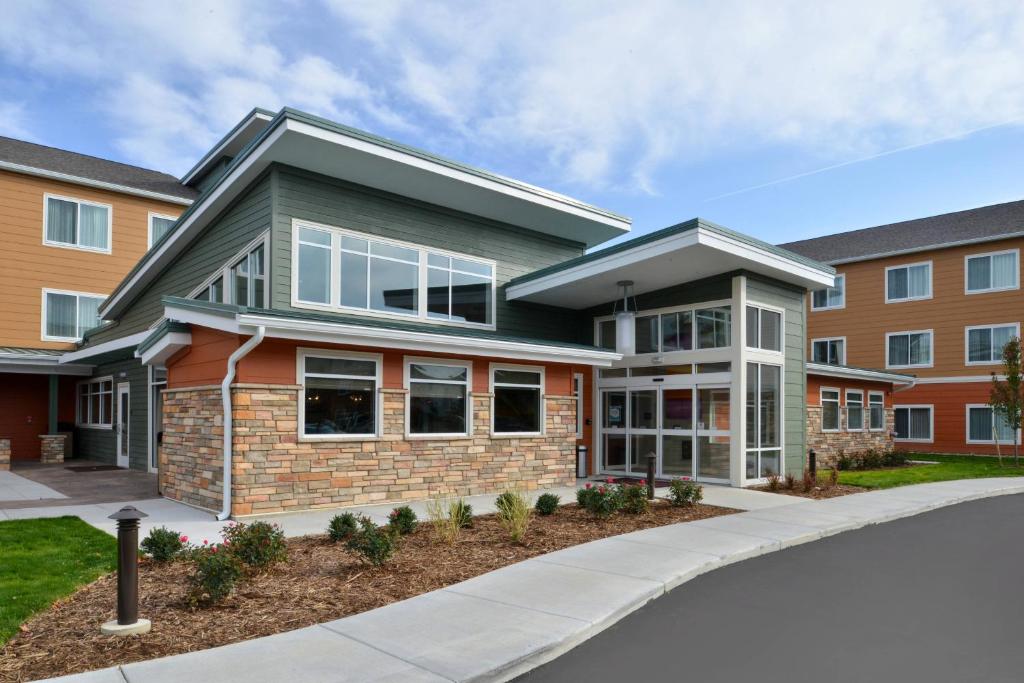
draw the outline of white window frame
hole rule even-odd
[[[43,200],[42,244],[46,246],[84,251],[110,255],[112,251],[112,220],[113,208],[110,204],[51,193],[44,193]],[[83,204],[107,209],[107,248],[84,246],[77,243],[69,243],[50,240],[47,235],[48,219],[48,204],[50,198],[63,201],[76,203],[78,206],[76,218],[76,241],[80,234],[80,208]]]
[[[342,313],[370,317],[417,321],[433,325],[492,330],[497,329],[497,262],[489,259],[426,245],[392,239],[372,234],[304,220],[292,219],[291,260],[291,305],[297,308],[327,312]],[[340,260],[340,242],[342,236],[414,250],[418,253],[418,282],[417,311],[413,313],[398,313],[341,305]],[[430,253],[487,265],[491,268],[490,310],[492,319],[490,323],[465,322],[432,318],[427,315],[428,254]],[[329,303],[303,301],[299,297],[298,281],[299,275],[298,260],[300,227],[326,232],[331,235]]]
[[[845,274],[837,274],[835,277],[835,282],[842,281],[842,300],[840,304],[835,305],[815,306],[814,301],[814,289],[810,293],[810,307],[812,311],[840,310],[845,308],[846,290]],[[835,286],[831,287],[821,288],[826,290],[831,289],[835,289]],[[827,293],[826,295],[826,302],[827,300]]]
[[[781,308],[752,301],[748,301],[745,307],[758,309],[757,340],[757,347],[746,346],[746,329],[743,330],[743,334],[744,344],[746,348],[764,353],[772,354],[783,355],[785,350],[785,310]],[[779,325],[779,350],[763,348],[761,320],[761,315],[760,311],[767,311],[779,314],[780,318]],[[744,326],[749,323],[749,314],[744,318]]]
[[[995,292],[1016,290],[1020,288],[1020,250],[1017,248],[1004,250],[965,255],[964,260],[964,291],[966,295],[981,294]],[[1008,254],[1014,253],[1016,258],[1015,281],[1013,285],[1001,287],[992,287],[990,282],[990,287],[983,289],[979,289],[973,290],[969,289],[969,263],[972,259],[987,258]]]
[[[934,366],[936,349],[935,350],[934,330],[929,329],[925,330],[911,330],[895,332],[890,332],[885,334],[885,345],[884,350],[885,354],[886,368],[896,369],[901,368],[930,368]],[[930,347],[929,362],[922,364],[890,364],[889,341],[890,337],[899,336],[907,336],[913,334],[928,334],[930,341]]]
[[[933,298],[934,288],[934,268],[932,260],[909,263],[886,267],[884,273],[885,304],[928,300]],[[909,296],[909,268],[928,265],[928,291],[927,295],[915,296]],[[908,269],[908,297],[895,299],[890,296],[888,285],[889,284],[888,275],[890,271]]]
[[[897,442],[906,443],[934,443],[934,405],[930,404],[900,404],[893,406],[894,416],[893,430],[894,434],[893,440]],[[895,413],[902,409],[927,409],[929,412],[929,430],[930,438],[926,439],[902,438],[895,437]]]
[[[972,409],[985,409],[992,410],[991,405],[987,404],[973,403],[965,404],[965,440],[966,444],[994,445],[994,440],[980,440],[971,438],[970,429],[970,413]],[[1021,435],[1019,430],[1015,436],[1018,446],[1021,442]],[[993,435],[995,434],[994,413],[991,416]],[[1002,443],[1008,443],[1008,445],[1012,445],[1011,443],[999,441]]]
[[[966,326],[964,333],[964,360],[965,366],[970,366],[1001,365],[1002,361],[1001,355],[1002,349],[997,352],[994,348],[989,350],[993,351],[992,359],[987,361],[970,361],[970,354],[969,339],[971,330],[987,329],[991,330],[1002,328],[1010,327],[1014,328],[1014,337],[1020,337],[1020,323],[999,323],[995,324]]]
[[[71,337],[52,336],[47,334],[47,294],[53,294],[71,296],[76,297],[76,330],[79,324],[78,317],[79,297],[97,298],[104,301],[109,295],[103,294],[46,288],[42,288],[41,313],[41,340],[45,341],[66,342],[77,342],[82,339],[82,335],[87,330],[79,330],[79,336]]]
[[[491,363],[489,367],[489,391],[491,396],[490,415],[490,432],[492,437],[526,438],[542,436],[546,433],[546,382],[545,366],[539,366],[497,363]],[[495,390],[496,384],[494,379],[496,370],[502,370],[536,372],[540,373],[540,385],[530,385],[501,383],[497,385],[515,388],[539,388],[539,399],[540,407],[539,423],[540,431],[534,432],[496,432],[494,427],[495,417]]]
[[[824,433],[841,433],[843,424],[842,409],[842,390],[837,387],[827,387],[823,386],[819,388],[819,406],[821,410],[821,431]],[[824,405],[826,401],[823,393],[827,391],[835,392],[836,396],[835,401],[837,405],[837,428],[833,429],[826,429],[824,423]],[[832,402],[832,399],[828,399],[828,402]]]
[[[76,427],[87,429],[108,430],[112,430],[114,425],[114,414],[116,390],[112,375],[85,379],[76,383],[75,394],[75,421]],[[102,395],[109,395],[110,399],[110,406],[108,410],[110,420],[109,424],[84,420],[81,414],[81,404],[80,395],[81,387],[94,384],[100,385],[104,382],[109,382],[111,388],[109,392],[97,392],[101,397],[102,402]]]
[[[886,428],[885,391],[868,390],[867,395],[868,399],[867,404],[867,429],[871,432],[884,432]],[[871,427],[871,406],[880,404],[882,408],[882,427]]]
[[[865,431],[865,392],[861,389],[846,388],[844,397],[846,406],[846,432],[861,432]],[[850,417],[850,412],[851,396],[859,394],[860,398],[854,402],[860,404],[861,414],[861,422],[859,427],[855,427],[851,426]]]
[[[473,361],[431,357],[405,356],[403,360],[403,385],[406,390],[405,405],[405,436],[410,439],[432,440],[443,439],[470,438],[473,433]],[[466,387],[466,396],[465,417],[466,431],[450,433],[411,433],[411,387],[413,383],[462,385]],[[416,380],[411,378],[411,366],[420,364],[466,368],[467,376],[466,381],[433,380]]]
[[[151,249],[154,243],[153,232],[153,225],[154,219],[162,219],[166,220],[177,221],[179,217],[149,211],[147,220],[148,230],[147,232],[148,236],[148,248]]]
[[[745,438],[742,451],[744,479],[748,482],[766,481],[766,477],[746,478],[747,456],[752,452],[756,452],[758,460],[758,474],[762,471],[761,459],[764,453],[778,452],[781,471],[776,473],[780,475],[784,473],[785,467],[785,369],[784,365],[753,360],[748,360],[746,372],[748,377],[750,372],[749,365],[757,365],[756,417],[754,425],[746,423],[745,428],[749,430],[754,429],[757,443],[756,447],[747,447]],[[779,403],[777,407],[778,421],[778,434],[779,446],[773,447],[766,447],[761,444],[761,397],[763,384],[761,367],[774,367],[779,369]],[[743,390],[745,402],[747,391],[745,385]],[[744,410],[742,419],[746,422],[746,411]]]
[[[220,279],[224,301],[214,303],[234,304],[234,283],[230,275],[232,268],[242,259],[262,245],[264,254],[265,304],[266,309],[270,307],[271,288],[271,263],[269,237],[269,231],[266,231],[236,253],[199,285],[189,292],[186,298],[195,300],[204,290],[208,290],[216,280]]]
[[[811,340],[811,362],[821,363],[818,361],[814,361],[814,344],[821,342],[825,342],[842,341],[842,357],[837,365],[846,366],[847,348],[847,338],[844,336],[838,336],[836,337],[815,338]],[[826,360],[825,364],[829,364]]]
[[[733,334],[729,335],[729,342],[726,346],[703,348],[698,347],[697,323],[696,312],[700,310],[730,307],[730,331],[738,324],[733,299],[723,299],[704,302],[636,311],[635,318],[654,316],[658,317],[658,351],[634,354],[639,358],[649,359],[653,356],[661,355],[671,358],[678,357],[682,358],[684,354],[703,359],[709,358],[708,354],[722,354],[722,360],[733,359],[733,355],[723,355],[733,347]],[[663,346],[663,338],[660,319],[662,315],[685,312],[691,312],[691,328],[693,349],[665,350]],[[593,317],[595,347],[602,343],[600,326],[602,322],[615,320],[614,314]],[[755,304],[759,307],[780,310],[773,307]],[[744,331],[743,343],[745,347],[745,328]],[[785,321],[783,316],[783,326]]]
[[[573,391],[576,402],[576,440],[583,439],[584,425],[584,377],[583,373],[573,373]]]
[[[382,395],[383,365],[383,354],[302,347],[296,351],[296,382],[300,387],[298,399],[298,418],[297,433],[299,441],[369,441],[379,439],[382,433],[382,416],[383,406]],[[315,357],[345,359],[361,361],[372,361],[376,363],[375,386],[374,432],[370,434],[304,434],[305,418],[305,361],[306,357]],[[350,376],[354,379],[367,380],[368,376]]]

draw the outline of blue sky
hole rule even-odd
[[[181,174],[250,108],[289,105],[564,193],[633,217],[635,235],[699,215],[774,243],[1021,198],[1024,193],[1024,7],[1018,1],[862,0],[856,3],[762,2],[605,1],[445,3],[380,0],[367,2],[228,0],[211,3],[48,2],[8,0],[0,27],[0,133]]]

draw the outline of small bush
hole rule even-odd
[[[795,476],[791,473],[787,473],[784,478],[785,486],[786,490],[793,490],[795,486]]]
[[[330,539],[334,542],[346,542],[358,529],[358,524],[356,516],[350,512],[346,512],[334,516],[329,520],[327,532]]]
[[[283,531],[277,524],[258,521],[250,524],[240,523],[230,523],[222,530],[225,548],[247,567],[254,569],[265,568],[273,564],[287,559],[287,548]]]
[[[828,487],[831,488],[835,487],[838,483],[839,479],[839,473],[837,469],[832,469],[829,473]]]
[[[835,461],[835,470],[844,471],[853,469],[853,459],[842,449],[838,449]]]
[[[904,466],[908,463],[909,459],[906,453],[894,450],[888,450],[883,455],[883,465],[887,467],[900,467]]]
[[[802,492],[809,493],[817,486],[816,477],[812,475],[809,469],[804,471],[802,481]]]
[[[577,491],[577,503],[595,517],[604,518],[609,517],[620,510],[622,506],[622,499],[620,488],[614,484],[600,485],[596,487],[587,482],[584,489]]]
[[[669,499],[672,505],[679,507],[691,506],[700,502],[703,497],[703,491],[701,486],[691,481],[679,479],[675,479],[670,482],[669,491]]]
[[[368,562],[374,566],[383,566],[392,556],[396,547],[396,534],[387,528],[379,527],[366,517],[359,517],[359,529],[347,540],[346,545],[349,549],[359,554]]]
[[[533,510],[527,497],[519,489],[512,489],[499,495],[495,503],[499,520],[508,533],[511,540],[516,543],[520,543],[528,528]]]
[[[473,517],[472,506],[460,498],[451,502],[451,517],[458,522],[459,528],[471,528],[473,525]]]
[[[860,456],[860,465],[862,469],[877,469],[883,466],[883,454],[875,449],[868,449]]]
[[[777,491],[780,487],[780,476],[776,473],[769,471],[768,470],[766,480],[767,478],[767,487],[769,491]]]
[[[140,544],[142,550],[156,562],[162,563],[176,559],[187,550],[188,537],[162,526],[152,529]]]
[[[635,484],[621,484],[619,493],[621,497],[621,507],[624,512],[631,514],[645,514],[649,512],[650,508],[650,502],[647,496],[647,488],[645,483],[639,483]]]
[[[440,541],[450,545],[456,542],[462,529],[472,527],[472,508],[460,498],[451,500],[444,496],[438,496],[429,500],[426,505],[428,517],[433,529],[436,538]]]
[[[193,554],[194,570],[189,579],[188,602],[193,607],[210,605],[220,602],[230,594],[243,573],[242,562],[223,546],[214,545],[195,550]]]
[[[400,535],[406,535],[412,533],[418,525],[417,516],[410,506],[402,506],[393,509],[389,516],[389,527]]]
[[[553,514],[557,509],[560,502],[560,498],[558,495],[550,493],[545,493],[539,496],[535,504],[535,509],[537,513],[543,516],[547,516]]]

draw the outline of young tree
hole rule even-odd
[[[1018,437],[1024,412],[1024,376],[1022,372],[1021,341],[1019,337],[1014,337],[1004,347],[1002,353],[1002,373],[1005,379],[1001,379],[993,372],[989,406],[992,408],[994,437],[998,440],[996,434],[998,417],[1002,416],[1013,435],[1014,457],[1014,465],[1019,467],[1019,452]]]

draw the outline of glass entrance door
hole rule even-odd
[[[700,387],[697,392],[697,423],[696,427],[697,477],[702,480],[719,481],[728,481],[730,476],[730,391],[728,387]]]
[[[694,477],[693,438],[693,388],[682,389],[661,389],[662,417],[660,471],[662,475],[672,477]]]

